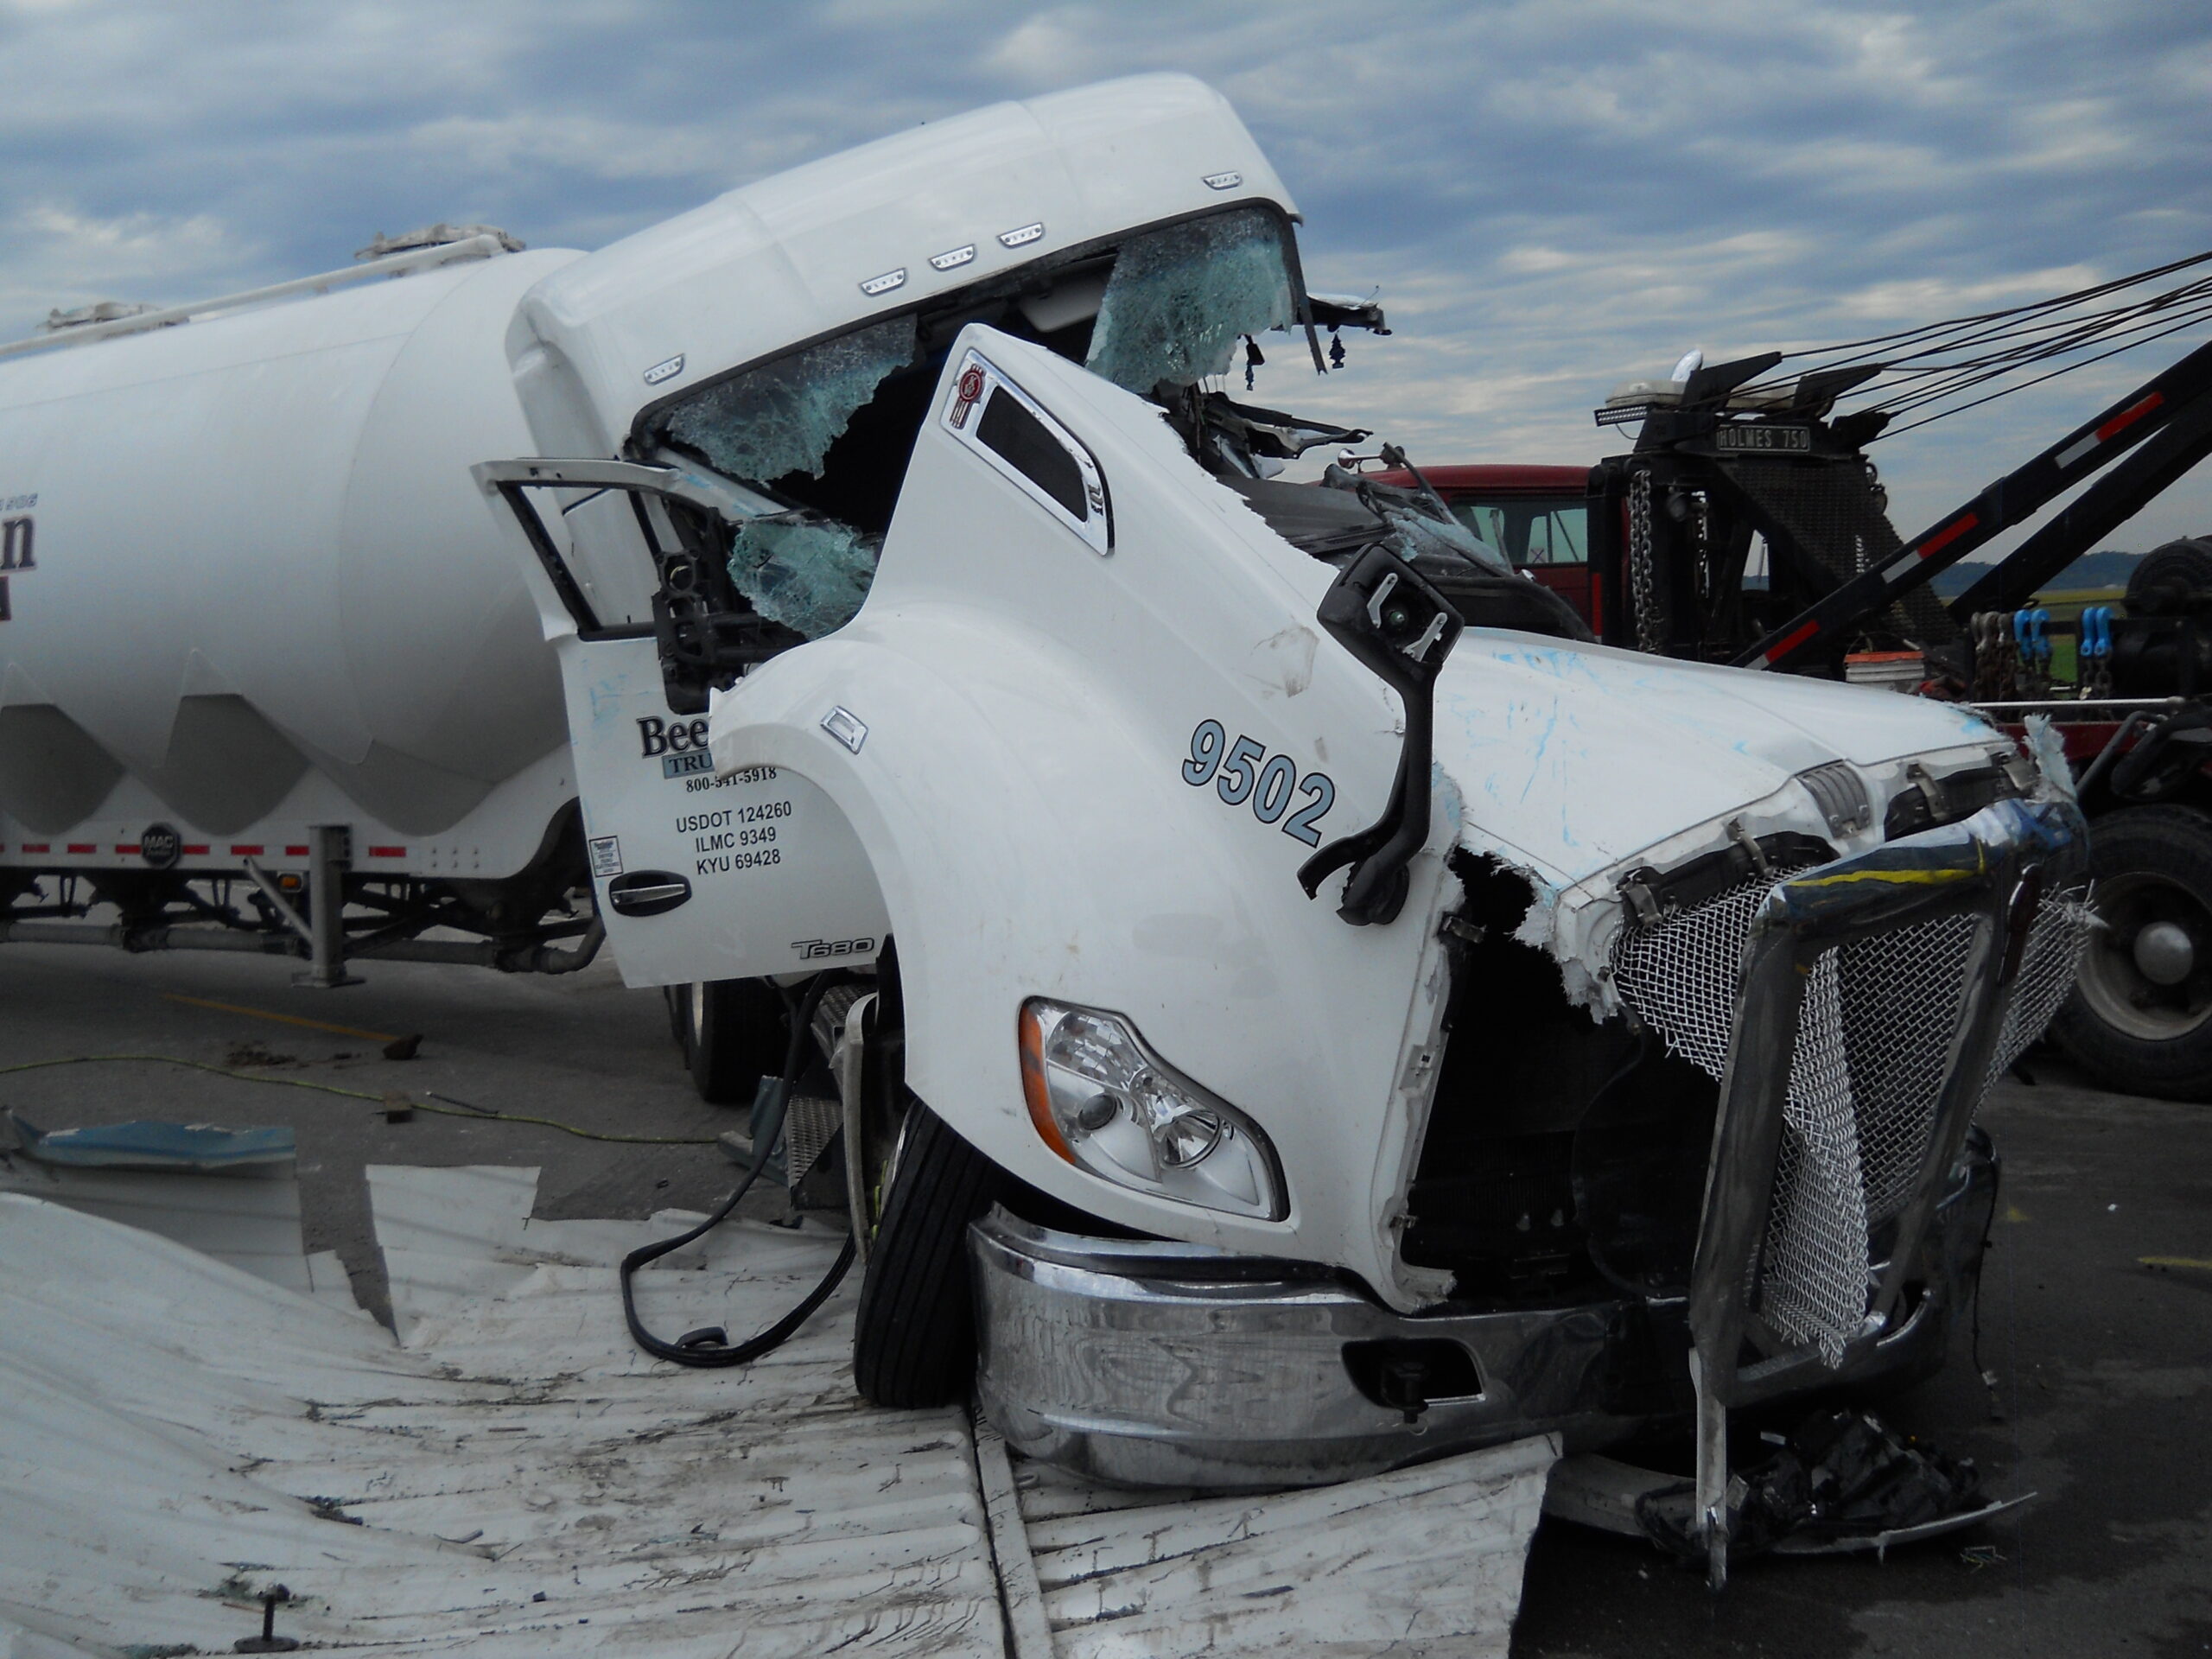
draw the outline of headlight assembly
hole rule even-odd
[[[1205,1208],[1277,1221],[1288,1213],[1287,1195],[1273,1148],[1254,1122],[1167,1065],[1117,1015],[1033,997],[1020,1011],[1020,1041],[1024,1089],[1031,1117],[1047,1146],[1071,1164],[1121,1186]]]

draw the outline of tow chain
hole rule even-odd
[[[1977,702],[1999,702],[2011,699],[2017,688],[2008,614],[1998,612],[1984,612],[1974,614],[1969,626],[1974,644],[1974,697]]]
[[[1637,470],[1631,474],[1629,495],[1629,554],[1631,600],[1634,606],[1637,649],[1650,654],[1663,654],[1663,644],[1656,610],[1650,515],[1650,484],[1649,470]]]
[[[1710,618],[1715,603],[1716,589],[1713,548],[1709,498],[1701,491],[1691,496],[1692,532],[1696,540],[1697,601],[1705,617]]]

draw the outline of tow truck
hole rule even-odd
[[[2037,593],[2212,452],[2212,345],[2205,345],[2132,388],[1908,541],[1897,537],[1868,446],[1888,423],[1882,409],[1837,414],[1838,403],[1884,371],[1864,362],[1777,378],[1775,351],[1622,387],[1596,414],[1600,425],[1642,424],[1633,449],[1587,468],[1552,466],[1370,467],[1378,483],[1431,486],[1465,527],[1573,607],[1601,641],[1668,657],[1894,684],[1974,706],[2018,740],[2031,715],[2049,718],[2091,823],[2099,924],[2050,1034],[2094,1075],[2128,1092],[2183,1099],[2212,1099],[2212,537],[2162,544],[2139,563],[2122,602],[2054,620]],[[1930,579],[2078,487],[2081,493],[1946,605]],[[2073,677],[2055,671],[2053,639],[2076,640]],[[1755,572],[1754,537],[1764,544],[1764,583]],[[1938,813],[1962,804],[1929,798]]]

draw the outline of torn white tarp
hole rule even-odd
[[[887,1654],[1005,1655],[1281,1650],[1293,1624],[1313,1635],[1300,1652],[1503,1653],[1550,1448],[1538,1442],[1318,1492],[1198,1502],[1087,1488],[1023,1465],[1018,1505],[1001,1477],[995,1536],[965,1413],[877,1411],[852,1391],[849,1287],[784,1350],[742,1370],[684,1370],[639,1356],[624,1333],[612,1263],[626,1249],[681,1223],[533,1222],[534,1171],[375,1169],[370,1185],[404,1346],[381,1328],[145,1232],[17,1195],[0,1198],[0,1632],[22,1652],[225,1650],[258,1629],[261,1591],[288,1586],[276,1628],[329,1651],[796,1656],[851,1646]],[[734,1223],[640,1276],[642,1312],[658,1327],[756,1329],[799,1298],[837,1249],[833,1232]],[[1007,1587],[1027,1578],[1027,1615],[1011,1618]]]

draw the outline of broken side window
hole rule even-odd
[[[675,406],[658,423],[660,435],[733,479],[761,486],[823,476],[830,450],[888,378],[913,365],[918,346],[916,320],[910,315],[891,318],[792,353],[714,385]],[[857,613],[872,581],[881,540],[833,517],[802,510],[739,525],[732,537],[727,568],[733,585],[758,613],[812,639],[842,626]]]
[[[1147,394],[1163,382],[1180,386],[1227,372],[1238,339],[1292,324],[1295,308],[1282,225],[1262,209],[1243,209],[1170,226],[1134,238],[1122,245],[1101,301],[1084,366],[1133,393]]]
[[[733,583],[760,615],[790,627],[810,639],[845,626],[858,613],[871,585],[880,550],[879,538],[863,536],[846,524],[803,513],[747,521],[734,530],[728,567]]]

